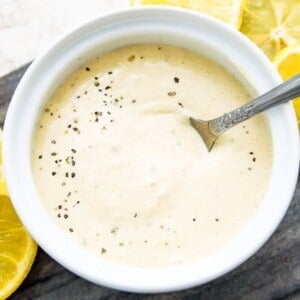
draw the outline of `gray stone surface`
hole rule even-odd
[[[48,256],[43,250],[39,249],[35,262],[29,275],[21,286],[10,299],[26,299],[92,299],[161,299],[165,300],[172,299],[242,299],[246,300],[275,299],[286,299],[293,300],[300,299],[300,185],[299,181],[290,207],[282,223],[270,239],[253,257],[236,269],[225,276],[202,286],[180,292],[155,295],[146,295],[120,292],[92,284],[78,277],[65,269]],[[26,66],[0,79],[0,121],[2,126],[11,96],[17,84],[27,67]]]

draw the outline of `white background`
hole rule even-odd
[[[34,59],[38,54],[56,38],[71,27],[85,20],[101,13],[129,6],[129,0],[0,0],[0,77],[11,71]]]

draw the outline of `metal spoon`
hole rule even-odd
[[[293,98],[300,96],[300,73],[289,80],[283,83],[271,90],[248,103],[230,112],[212,120],[206,121],[190,117],[190,122],[191,124],[201,136],[208,150],[211,151],[218,137],[226,131],[236,125],[266,110],[290,100]]]

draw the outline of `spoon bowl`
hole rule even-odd
[[[229,129],[238,124],[249,119],[262,112],[299,96],[300,96],[300,73],[289,80],[281,84],[255,99],[232,111],[212,120],[204,121],[200,119],[190,118],[190,123],[201,136],[209,152],[210,152],[219,136]]]

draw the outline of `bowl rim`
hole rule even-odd
[[[282,81],[275,69],[261,51],[251,42],[241,34],[222,22],[203,14],[182,8],[149,6],[145,7],[129,8],[103,14],[84,22],[70,30],[59,38],[38,57],[29,68],[19,84],[15,92],[9,107],[4,127],[3,144],[4,173],[13,204],[21,220],[35,239],[49,255],[61,264],[78,275],[94,283],[121,290],[135,292],[162,292],[179,290],[206,283],[230,271],[242,263],[255,253],[269,238],[275,230],[282,219],[288,207],[294,191],[298,174],[299,148],[298,129],[296,119],[291,104],[284,104],[274,110],[278,112],[284,120],[286,125],[289,129],[286,133],[289,138],[289,154],[286,158],[290,163],[288,169],[289,173],[285,175],[285,184],[281,191],[285,201],[276,208],[276,218],[271,219],[273,223],[267,225],[263,232],[247,250],[248,243],[246,237],[239,239],[246,244],[241,247],[242,254],[229,259],[230,247],[221,254],[223,260],[228,260],[217,270],[200,272],[196,263],[161,269],[142,269],[122,266],[108,262],[102,261],[97,264],[109,272],[105,275],[99,275],[97,270],[88,270],[83,262],[76,264],[74,257],[61,253],[57,253],[56,245],[64,244],[66,248],[70,250],[70,244],[62,238],[53,239],[41,232],[38,227],[37,217],[29,210],[36,207],[25,208],[26,204],[22,203],[22,196],[33,196],[28,191],[23,195],[17,187],[25,186],[22,182],[15,180],[22,174],[27,174],[23,168],[16,168],[16,153],[25,159],[29,159],[28,152],[24,153],[17,148],[22,132],[15,132],[16,125],[21,131],[18,111],[26,88],[31,85],[34,74],[38,73],[44,61],[48,59],[51,55],[75,36],[79,36],[86,28],[90,30],[101,20],[109,20],[113,18],[133,18],[140,14],[167,14],[203,22],[208,26],[215,26],[222,32],[232,36],[242,44],[246,45],[269,74],[274,85]],[[84,258],[88,256],[84,250],[78,249],[75,254]],[[87,266],[91,267],[93,259],[89,257]],[[45,223],[50,222],[45,216]],[[202,266],[210,266],[206,264],[201,262]],[[142,282],[138,280],[142,274]],[[46,232],[51,235],[51,231]],[[201,273],[192,273],[197,271]]]

